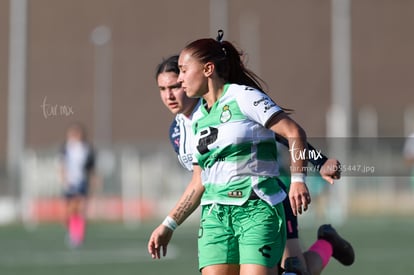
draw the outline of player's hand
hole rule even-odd
[[[299,213],[300,214],[308,209],[308,206],[311,202],[311,197],[308,189],[305,183],[301,182],[292,182],[290,186],[289,195],[290,203],[294,214],[296,217]]]
[[[167,227],[161,224],[153,231],[149,240],[148,245],[148,251],[152,258],[155,259],[160,259],[161,257],[161,249],[162,251],[162,256],[166,257],[167,251],[167,246],[173,234],[173,231]]]
[[[319,172],[320,172],[321,177],[326,181],[331,184],[334,184],[334,180],[340,179],[341,175],[340,163],[338,160],[334,159],[328,159],[322,166]]]

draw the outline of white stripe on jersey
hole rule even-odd
[[[193,156],[194,136],[192,132],[192,117],[194,112],[199,108],[200,100],[193,109],[193,113],[188,117],[183,114],[177,114],[175,119],[179,128],[180,135],[180,139],[178,159],[180,163],[183,167],[189,171],[193,171],[193,164],[194,160]]]
[[[222,197],[225,193],[235,191],[228,188],[235,188],[234,182],[242,182],[241,190],[246,190],[246,184],[251,184],[255,189],[260,197],[273,205],[280,202],[287,195],[276,188],[271,191],[260,190],[258,187],[261,182],[255,182],[254,178],[259,178],[262,182],[269,178],[273,178],[279,175],[276,144],[273,132],[265,127],[268,120],[282,109],[270,99],[267,95],[262,92],[247,86],[232,84],[226,84],[223,94],[208,112],[202,104],[193,115],[193,127],[195,134],[196,146],[194,150],[197,162],[203,170],[202,174],[203,182],[207,190],[215,190],[222,194],[216,197],[218,203],[228,203],[228,198]],[[203,198],[209,201],[214,200],[214,194],[204,194]],[[244,198],[235,199],[233,204],[240,204],[248,198],[243,194]],[[202,200],[202,205],[207,202]]]

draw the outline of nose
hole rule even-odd
[[[181,84],[183,83],[182,74],[181,72],[180,72],[177,79],[177,82]]]
[[[173,89],[169,88],[167,90],[167,95],[169,99],[174,99],[175,97],[173,91]]]

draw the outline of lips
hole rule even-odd
[[[171,108],[177,108],[178,107],[178,103],[174,102],[175,103],[170,103],[167,105]]]

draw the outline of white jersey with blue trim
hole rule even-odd
[[[188,117],[183,114],[177,114],[175,118],[170,127],[170,141],[177,155],[179,161],[182,166],[189,171],[193,171],[193,155],[194,137],[192,133],[192,116],[195,110],[198,109],[200,103],[197,103],[193,110],[193,113]]]

